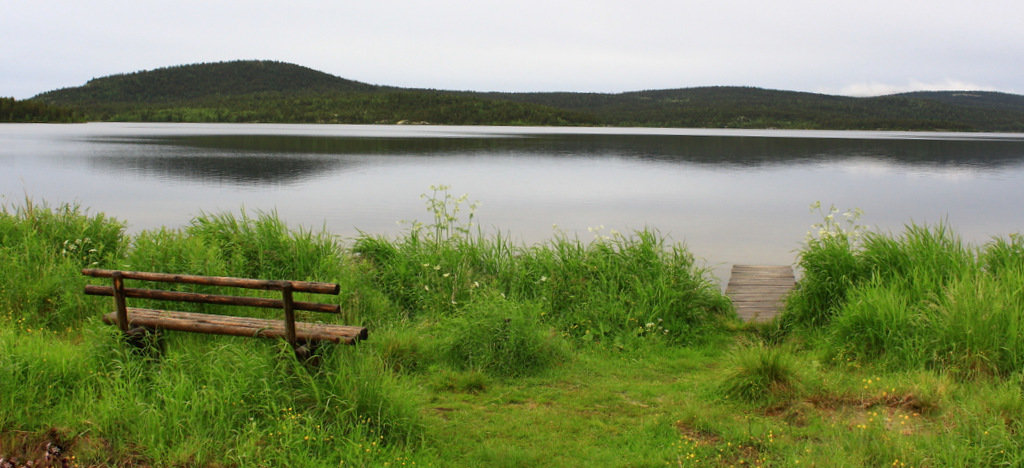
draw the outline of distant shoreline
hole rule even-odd
[[[93,79],[82,86],[45,92],[23,102],[68,110],[81,120],[94,121],[241,123],[322,123],[367,124],[427,123],[445,125],[554,126],[603,126],[620,127],[923,131],[1024,132],[1024,96],[996,92],[974,91],[919,92],[864,98],[742,87],[705,87],[639,91],[613,94],[552,92],[530,93],[475,92],[404,88],[364,84],[293,64],[264,61],[238,61],[177,66]]]

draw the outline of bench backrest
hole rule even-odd
[[[89,295],[111,296],[115,298],[118,326],[124,331],[128,330],[127,308],[124,300],[129,297],[161,300],[284,309],[285,334],[289,342],[295,342],[295,327],[294,310],[302,310],[329,313],[340,313],[340,306],[336,305],[297,301],[293,301],[293,292],[300,292],[338,295],[340,288],[339,284],[318,282],[253,279],[131,271],[100,269],[82,269],[82,275],[94,277],[112,278],[113,286],[86,285],[85,293]],[[125,288],[124,279],[129,279],[154,282],[219,286],[281,291],[282,298],[278,299],[184,292],[149,289]]]

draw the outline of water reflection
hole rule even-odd
[[[175,180],[193,180],[202,182],[244,185],[283,185],[297,183],[324,176],[344,169],[352,163],[333,158],[292,156],[288,155],[243,154],[190,154],[171,156],[156,153],[148,156],[97,156],[89,160],[91,166],[100,170],[111,170],[133,174]]]
[[[984,170],[1024,164],[1024,140],[1002,140],[857,139],[853,138],[792,138],[745,136],[669,135],[533,135],[525,134],[512,137],[407,137],[403,138],[232,134],[226,135],[179,135],[96,139],[94,143],[135,146],[141,150],[95,158],[95,164],[108,168],[158,176],[241,184],[288,184],[369,163],[371,159],[332,157],[346,155],[371,156],[496,156],[526,158],[590,158],[611,157],[653,162],[738,168],[869,159],[888,165],[903,166],[911,169],[964,168]]]

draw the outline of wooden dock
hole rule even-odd
[[[740,318],[747,322],[766,322],[771,320],[781,311],[786,295],[795,287],[795,276],[791,266],[741,265],[733,265],[729,282],[725,293],[732,301]]]

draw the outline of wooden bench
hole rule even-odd
[[[340,305],[293,301],[293,292],[299,292],[337,295],[340,289],[338,284],[316,282],[268,280],[99,269],[83,269],[81,274],[92,277],[112,278],[113,286],[85,285],[85,295],[114,296],[115,311],[103,316],[103,322],[118,326],[126,335],[139,328],[158,333],[162,330],[173,330],[199,333],[268,338],[283,338],[291,344],[299,357],[308,357],[313,347],[322,342],[351,344],[367,338],[368,332],[365,327],[299,322],[295,322],[295,311],[300,310],[329,313],[340,313]],[[126,298],[141,298],[158,300],[284,309],[284,320],[274,320],[246,317],[126,307]],[[210,294],[149,289],[127,288],[124,284],[126,279],[154,282],[230,287],[281,291],[281,299]]]

